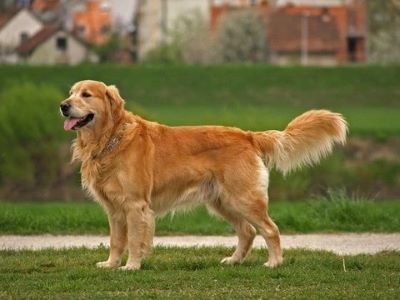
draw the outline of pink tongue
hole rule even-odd
[[[64,122],[64,130],[70,130],[82,119],[78,118],[67,118]]]

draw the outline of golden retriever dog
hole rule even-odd
[[[118,268],[121,263],[121,256],[126,248],[129,252],[126,264],[120,268],[124,270],[135,270],[140,268],[142,259],[151,250],[156,216],[183,206],[199,203],[205,204],[209,209],[232,224],[238,237],[238,245],[233,254],[220,261],[225,264],[238,264],[242,262],[250,250],[257,231],[265,239],[269,254],[265,266],[272,268],[282,264],[283,260],[278,227],[268,215],[268,198],[267,193],[270,167],[286,173],[299,167],[316,163],[324,156],[331,152],[335,143],[343,144],[346,140],[347,124],[340,114],[324,110],[311,110],[294,119],[284,131],[271,130],[260,132],[252,132],[230,127],[214,126],[192,126],[172,127],[148,121],[124,109],[124,102],[115,86],[108,86],[101,82],[87,80],[78,82],[71,88],[69,97],[61,103],[60,110],[65,117],[64,130],[76,130],[77,136],[72,145],[73,159],[81,162],[82,185],[103,207],[107,213],[110,227],[110,252],[107,261],[96,263],[99,268]]]

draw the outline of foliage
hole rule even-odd
[[[147,63],[171,63],[176,64],[181,63],[206,65],[220,63],[247,63],[262,62],[266,60],[267,55],[265,25],[261,17],[256,13],[252,11],[235,12],[231,13],[223,19],[217,33],[213,34],[210,30],[207,22],[199,12],[195,11],[190,14],[178,18],[169,34],[167,41],[163,43],[159,46],[149,51],[143,61]]]
[[[271,199],[269,212],[283,233],[326,232],[336,231],[349,232],[400,232],[400,201],[390,202],[386,201],[378,202],[357,198],[349,198],[346,194],[332,193],[326,197],[320,197],[310,201],[292,202],[277,202]],[[0,203],[0,234],[108,234],[107,217],[99,205],[94,203]],[[201,207],[188,212],[178,212],[173,216],[169,215],[157,220],[156,229],[156,235],[180,235],[184,234],[207,235],[230,235],[234,233],[231,225],[224,220],[209,215],[205,208]]]
[[[182,16],[177,20],[173,31],[174,39],[180,42],[183,62],[190,64],[205,64],[205,65],[217,62],[217,56],[215,44],[216,42],[212,34],[210,34],[208,23],[200,13],[195,11],[192,16],[188,15]]]
[[[121,43],[120,38],[117,34],[113,34],[110,39],[109,41],[104,44],[100,45],[96,45],[92,46],[92,50],[99,56],[99,62],[105,62],[109,61],[114,52],[118,50],[122,47]]]
[[[374,142],[365,149],[372,158],[368,159],[358,157],[358,150],[351,148],[351,141],[343,152],[340,147],[336,148],[333,155],[323,160],[322,164],[296,172],[284,178],[278,173],[272,172],[270,194],[272,200],[294,200],[307,198],[311,195],[324,193],[328,187],[345,187],[349,190],[360,191],[369,196],[376,196],[381,199],[397,199],[400,195],[400,165],[398,153],[399,145],[396,141],[400,131],[400,117],[399,87],[400,66],[365,66],[361,67],[309,68],[292,67],[282,68],[263,65],[247,66],[230,65],[218,66],[171,66],[141,65],[132,67],[117,65],[83,65],[75,67],[55,66],[50,67],[6,66],[0,67],[0,91],[2,95],[0,106],[12,96],[8,95],[10,87],[36,86],[40,91],[27,93],[35,97],[49,89],[64,91],[51,97],[55,102],[51,109],[51,117],[46,124],[62,130],[62,120],[59,116],[57,106],[75,81],[89,78],[117,85],[130,110],[151,120],[170,125],[222,125],[235,126],[248,130],[283,129],[291,119],[310,108],[326,108],[342,113],[350,123],[350,137]],[[13,184],[4,184],[7,179],[2,175],[18,172],[25,176],[22,164],[26,164],[27,174],[32,174],[30,165],[25,163],[23,159],[17,159],[13,164],[17,170],[5,173],[1,170],[0,196],[11,199],[9,193],[4,193],[4,187],[8,186],[15,193],[14,198],[36,199],[40,198],[79,199],[83,197],[79,183],[79,173],[70,167],[67,179],[60,177],[59,186],[49,183],[54,181],[40,180],[43,184],[27,180],[20,181],[12,180]],[[68,140],[59,156],[43,157],[51,163],[64,164],[63,171],[69,164],[69,143],[75,134],[60,132],[59,139]],[[23,109],[28,111],[23,115],[38,116],[36,101],[28,101]],[[36,188],[39,193],[21,193],[21,188]],[[14,148],[4,150],[15,156],[22,148]],[[54,178],[51,172],[44,169],[37,174]],[[9,126],[8,112],[0,128]],[[9,144],[0,136],[1,143],[0,148]],[[394,153],[392,160],[385,157],[387,152]],[[38,147],[37,143],[30,142],[29,147]],[[380,154],[380,159],[372,157]]]
[[[368,35],[369,43],[369,61],[377,63],[400,63],[400,2],[397,0],[380,1],[372,0],[368,1],[369,19],[369,37]]]
[[[0,93],[0,143],[1,147],[0,168],[0,181],[7,184],[11,184],[14,188],[30,188],[36,186],[46,186],[51,184],[58,175],[60,168],[60,147],[62,140],[62,127],[60,123],[60,117],[57,112],[59,103],[63,95],[55,88],[26,82],[11,85]]]
[[[181,51],[180,46],[175,43],[171,41],[172,42],[167,43],[163,43],[157,47],[150,50],[142,60],[143,63],[156,64],[178,64],[182,62],[182,55]]]
[[[159,46],[149,51],[143,61],[145,63],[178,64],[182,63],[195,64],[209,64],[214,60],[213,53],[214,46],[212,42],[212,38],[209,33],[208,26],[202,14],[196,10],[188,14],[180,16],[175,22],[171,31],[169,32],[167,40]]]
[[[264,109],[280,107],[284,111],[298,112],[308,108],[338,108],[360,114],[359,122],[370,123],[380,126],[384,125],[380,120],[376,120],[372,114],[371,118],[366,117],[375,111],[382,114],[400,109],[398,77],[400,79],[400,66],[386,66],[334,67],[330,68],[318,67],[274,67],[266,65],[243,66],[239,65],[199,66],[171,66],[149,65],[130,66],[116,65],[83,65],[71,67],[61,66],[11,66],[3,65],[0,69],[0,91],[8,89],[12,82],[27,81],[37,85],[43,83],[60,89],[64,96],[75,81],[86,79],[100,80],[112,84],[116,84],[121,91],[121,95],[128,101],[134,101],[146,107],[158,108],[162,106],[188,109],[195,106],[203,106],[212,110],[216,108],[244,108],[250,105]],[[395,124],[397,118],[390,118],[386,124]],[[362,118],[363,110],[370,110],[366,116]],[[265,115],[265,119],[278,116]]]
[[[241,266],[224,266],[219,263],[221,258],[231,253],[232,249],[218,247],[214,248],[167,248],[157,247],[149,258],[145,259],[141,271],[125,271],[97,269],[94,263],[105,259],[108,254],[105,246],[94,249],[79,248],[56,250],[52,249],[37,251],[28,250],[18,251],[0,251],[0,297],[7,299],[107,299],[111,298],[126,299],[138,298],[143,299],[308,299],[397,299],[399,294],[400,252],[385,252],[374,255],[340,256],[324,251],[290,250],[285,251],[285,262],[280,268],[268,269],[262,265],[265,261],[265,249],[254,249]]]
[[[265,24],[261,16],[253,11],[240,11],[230,13],[222,21],[217,34],[218,51],[222,63],[246,63],[265,62],[267,56],[266,33]]]

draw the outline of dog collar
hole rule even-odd
[[[121,140],[121,136],[119,135],[115,135],[110,138],[106,145],[101,152],[92,156],[92,159],[95,159],[100,158],[112,152],[115,148],[115,147],[119,145]]]
[[[105,147],[102,152],[103,154],[107,154],[111,152],[120,142],[121,139],[120,136],[113,136],[109,141]]]

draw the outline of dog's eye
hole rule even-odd
[[[86,98],[91,97],[91,93],[90,95],[88,92],[84,92],[80,95],[82,95],[82,97]]]

